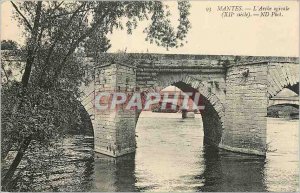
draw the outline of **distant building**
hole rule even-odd
[[[184,98],[187,97],[188,97],[185,93],[178,88],[174,86],[170,86],[168,87],[167,87],[160,92],[161,96],[161,102],[160,100],[159,105],[155,106],[157,107],[151,110],[154,112],[175,113],[180,112],[181,112],[183,104]],[[187,105],[188,107],[187,111],[190,112],[196,112],[198,111],[193,109],[194,102],[192,98],[189,98],[188,101]],[[166,102],[166,104],[163,100],[165,95],[169,96],[168,97],[168,99],[175,99],[176,96],[178,98],[177,103],[175,106],[172,102]],[[167,108],[162,108],[162,107],[166,107]]]

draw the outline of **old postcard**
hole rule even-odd
[[[1,2],[1,190],[7,192],[244,192],[299,192],[299,1],[123,1],[119,0],[103,1],[21,1],[13,0]]]

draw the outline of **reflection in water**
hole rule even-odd
[[[138,137],[137,142],[138,146],[136,160],[136,169],[137,187],[147,191],[265,191],[264,178],[263,173],[265,160],[258,156],[243,155],[224,151],[218,151],[211,147],[203,146],[203,131],[199,127],[201,119],[181,119],[177,117],[170,119],[162,117],[154,119],[145,117],[138,125],[137,130]]]
[[[70,136],[64,139],[62,143],[63,145],[54,150],[56,152],[62,152],[62,154],[51,154],[51,152],[37,149],[37,151],[32,151],[27,155],[29,159],[27,160],[32,160],[34,164],[27,166],[26,159],[22,161],[18,170],[19,172],[21,169],[21,175],[13,182],[9,188],[10,191],[84,191],[88,191],[92,185],[93,181],[94,162],[93,139],[92,137],[78,135]],[[51,157],[56,156],[58,157]]]
[[[264,176],[263,172],[264,168],[264,158],[257,156],[252,156],[221,151],[218,153],[215,149],[204,147],[205,169],[202,175],[205,180],[204,186],[198,190],[207,192],[211,191],[215,192],[226,191],[249,191],[262,192],[267,190],[264,184]]]
[[[95,163],[94,186],[92,191],[109,192],[114,192],[118,191],[127,192],[135,190],[135,178],[134,174],[135,168],[135,153],[131,153],[117,158],[112,158],[104,155],[98,154],[95,159]]]
[[[44,185],[39,187],[38,191],[120,191],[124,192],[131,191],[216,191],[298,191],[298,122],[275,119],[268,119],[269,129],[268,134],[271,150],[277,150],[268,154],[266,159],[260,157],[233,153],[225,151],[219,151],[215,148],[203,145],[203,132],[201,126],[201,118],[181,120],[180,115],[174,114],[172,118],[166,118],[164,114],[155,114],[150,117],[141,117],[137,127],[137,152],[117,158],[113,158],[93,152],[92,139],[80,136],[65,139],[64,147],[65,157],[61,160],[56,160],[49,169],[53,172],[47,180],[43,179],[35,182],[40,185],[42,180]],[[290,140],[288,144],[285,139]]]

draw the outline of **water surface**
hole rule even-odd
[[[200,116],[193,119],[182,119],[180,114],[145,113],[141,115],[136,129],[137,139],[137,148],[136,153],[123,156],[116,159],[93,152],[93,138],[80,135],[69,137],[64,140],[64,158],[55,160],[49,167],[50,176],[46,177],[41,174],[35,176],[31,190],[23,186],[23,191],[110,191],[160,191],[212,191],[216,192],[225,191],[298,191],[299,178],[298,174],[299,168],[298,157],[298,121],[268,118],[268,147],[270,151],[265,159],[261,157],[216,150],[203,145],[203,130]]]

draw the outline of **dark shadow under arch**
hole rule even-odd
[[[287,88],[299,95],[299,82],[295,83],[297,84],[291,85],[286,86],[286,88]]]
[[[80,118],[81,120],[81,124],[78,125],[77,128],[72,129],[70,132],[71,134],[78,135],[92,136],[94,137],[93,125],[91,119],[91,118],[89,114],[83,105],[79,102],[78,102]]]

